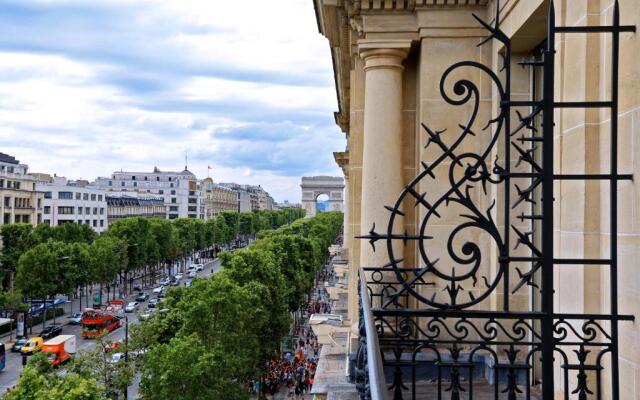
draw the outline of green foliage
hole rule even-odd
[[[221,255],[223,271],[206,280],[195,280],[192,287],[171,290],[159,307],[168,308],[167,312],[155,314],[152,318],[132,328],[131,348],[146,355],[139,366],[142,371],[142,398],[147,400],[190,399],[248,399],[244,382],[258,374],[266,359],[277,354],[281,337],[288,332],[290,311],[295,310],[313,284],[315,273],[324,264],[328,248],[337,235],[342,223],[342,213],[322,213],[316,217],[297,221],[273,231],[263,231],[250,247]],[[237,223],[241,220],[248,221],[248,217],[235,217],[223,214],[214,222],[204,224],[209,228],[220,224]],[[260,220],[269,221],[269,213],[255,213],[250,221],[260,229]],[[288,221],[287,214],[274,213],[273,224]]]
[[[33,356],[26,367],[24,368],[16,385],[11,391],[2,398],[5,400],[102,400],[106,399],[103,387],[98,384],[94,379],[86,378],[76,373],[69,373],[62,376],[58,374],[50,367],[45,355],[41,353]]]

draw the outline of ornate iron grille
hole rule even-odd
[[[458,136],[452,138],[423,124],[430,145],[437,149],[438,155],[430,165],[423,163],[423,170],[403,189],[394,205],[389,205],[390,217],[385,231],[379,233],[374,225],[368,234],[358,238],[368,240],[375,251],[377,242],[384,242],[389,261],[386,265],[362,269],[360,273],[371,304],[384,366],[393,372],[392,384],[387,388],[398,399],[430,393],[430,398],[472,399],[479,389],[495,399],[553,399],[556,388],[562,388],[565,399],[603,398],[604,379],[609,382],[610,398],[619,399],[618,340],[618,322],[634,320],[632,315],[619,315],[617,301],[617,190],[619,181],[631,180],[632,176],[618,172],[618,90],[619,38],[623,32],[635,32],[635,26],[620,26],[620,9],[615,1],[612,26],[556,27],[553,0],[549,8],[547,42],[541,58],[522,62],[523,66],[540,70],[544,76],[541,100],[515,101],[511,93],[511,40],[500,28],[499,2],[492,25],[473,15],[489,34],[478,46],[496,39],[503,45],[502,70],[498,73],[476,61],[459,62],[446,69],[440,81],[440,92],[446,102],[454,106],[473,105],[467,124],[461,124]],[[554,258],[554,180],[604,181],[610,185],[610,241],[609,258]],[[611,35],[611,99],[606,101],[557,102],[554,96],[555,72],[555,37],[559,34],[602,33]],[[610,109],[610,172],[605,174],[555,174],[554,169],[554,110],[559,108]],[[554,312],[554,269],[563,265],[608,267],[610,310],[609,314],[569,313]],[[480,89],[467,78],[453,82],[453,96],[447,90],[448,80],[462,68],[475,68],[490,80],[499,98],[499,113],[487,122],[482,132],[474,131],[480,107]],[[451,228],[445,246],[450,262],[446,265],[431,255],[427,243],[433,239],[431,224],[453,206],[462,208],[462,222]],[[422,211],[421,222],[415,234],[395,232],[394,225],[408,203]],[[541,303],[539,309],[518,312],[510,303],[513,294],[526,289],[539,292]],[[431,203],[419,185],[436,179],[437,170],[445,168],[448,190]],[[410,266],[394,252],[398,242],[406,243],[415,241],[422,266]],[[501,199],[502,225],[496,221],[496,200],[485,208],[477,202],[477,192],[487,195],[489,189]],[[370,383],[375,380],[366,378],[366,362],[357,366],[362,399],[371,398]],[[477,152],[464,151],[464,145],[470,136],[487,135],[486,148]],[[532,233],[517,227],[513,220],[540,225],[541,244],[532,239]],[[483,256],[488,248],[494,252],[495,267],[486,268]],[[519,205],[537,202],[541,204],[515,216],[512,210]],[[429,290],[429,278],[442,283],[442,291]],[[361,347],[373,339],[362,328]],[[511,269],[519,275],[518,282],[509,282]],[[539,362],[541,375],[535,380],[532,371]],[[527,250],[524,256],[514,251],[513,244]],[[526,106],[530,111],[525,116],[515,110]],[[476,237],[462,234],[470,230],[480,232]],[[517,180],[527,180],[528,187],[519,187]],[[542,161],[533,154],[540,145]],[[519,117],[512,122],[512,109]],[[494,305],[487,306],[492,294]],[[487,381],[484,390],[479,382]],[[512,152],[518,156],[512,163]]]

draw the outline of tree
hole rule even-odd
[[[19,260],[22,254],[32,247],[33,241],[32,233],[33,229],[32,225],[28,224],[12,224],[8,225],[2,225],[0,232],[2,239],[2,253],[0,257],[2,264],[4,274],[3,279],[3,286],[7,288],[13,285],[14,274],[17,269]]]
[[[110,236],[100,236],[89,246],[89,283],[100,283],[100,293],[102,293],[103,285],[112,282],[117,276],[118,272],[122,270],[123,266],[127,265],[127,246],[125,241],[116,237]]]
[[[90,226],[83,224],[66,223],[55,227],[52,230],[52,238],[58,241],[69,243],[83,243],[90,244],[94,240],[97,235],[93,229]]]
[[[105,400],[104,388],[98,384],[95,380],[85,378],[75,373],[69,373],[62,376],[54,371],[51,367],[44,353],[33,355],[28,365],[24,368],[16,385],[10,392],[4,395],[3,400]]]

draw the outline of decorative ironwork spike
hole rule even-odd
[[[421,164],[424,169],[427,173],[428,175],[435,179],[436,178],[433,172],[430,168],[426,162],[422,161],[421,160]]]
[[[375,245],[376,244],[374,243],[383,238],[384,237],[376,232],[375,231],[375,222],[374,222],[372,227],[368,234],[369,235],[366,235],[356,236],[357,239],[369,239],[369,242],[374,252],[376,251]]]
[[[475,301],[475,297],[473,293],[474,292],[469,291],[471,292],[468,292],[469,298],[470,296],[471,301]]]
[[[399,258],[401,259],[394,259],[391,261],[383,265],[381,268],[389,268],[394,266],[404,261],[404,258]]]
[[[537,249],[530,239],[530,237],[533,233],[532,231],[523,233],[519,230],[513,225],[510,225],[515,232],[518,237],[518,239],[516,244],[514,250],[521,244],[526,245],[536,256],[541,257],[542,255],[541,250]]]
[[[533,153],[536,149],[536,147],[526,150],[524,150],[515,143],[511,143],[520,155],[515,167],[518,167],[522,161],[524,161],[531,165],[537,172],[541,172],[542,168],[536,163],[532,156]]]
[[[397,215],[405,216],[405,214],[401,211],[390,206],[385,205],[384,208],[391,212],[392,213],[399,214]]]
[[[447,129],[435,132],[430,129],[423,123],[421,123],[422,126],[427,132],[430,137],[430,139],[425,146],[425,148],[432,142],[437,144],[443,152],[446,155],[454,161],[457,165],[462,166],[462,163],[455,156],[452,152],[450,148],[448,148],[440,138],[440,134],[446,131]]]
[[[518,205],[524,201],[529,203],[536,204],[536,202],[530,197],[536,187],[542,183],[542,178],[537,178],[530,186],[525,189],[521,189],[517,184],[513,186],[515,186],[519,197],[512,207],[514,210]]]
[[[524,273],[518,268],[515,268],[518,274],[520,279],[518,283],[514,287],[511,293],[514,294],[522,287],[526,284],[526,285],[534,287],[539,290],[539,286],[533,281],[533,277],[536,272],[541,268],[542,264],[541,262],[537,262],[528,272]]]
[[[487,123],[481,130],[485,131],[486,130],[493,124],[496,123],[502,119],[504,114],[502,111],[496,118],[490,119]]]
[[[442,217],[440,215],[433,207],[425,198],[426,194],[426,192],[422,194],[418,194],[413,188],[409,187],[408,186],[407,191],[407,192],[413,196],[416,200],[416,207],[418,203],[419,204],[423,205],[427,210],[432,211],[433,215],[437,216],[438,218]]]
[[[471,129],[471,128],[461,124],[458,124],[458,127],[464,131],[466,130],[469,134],[473,136],[477,136]]]

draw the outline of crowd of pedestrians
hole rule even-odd
[[[317,338],[307,323],[297,327],[293,333],[296,338],[294,353],[287,352],[279,359],[270,360],[267,364],[266,374],[252,383],[252,391],[258,400],[284,399],[301,400],[309,393],[312,387],[317,366],[320,348]],[[332,268],[331,264],[327,264],[322,271],[317,274],[316,287],[311,291],[309,302],[301,308],[303,319],[308,319],[312,313],[331,313],[331,307],[328,294],[325,288],[325,282],[332,282],[335,278],[335,273]]]

